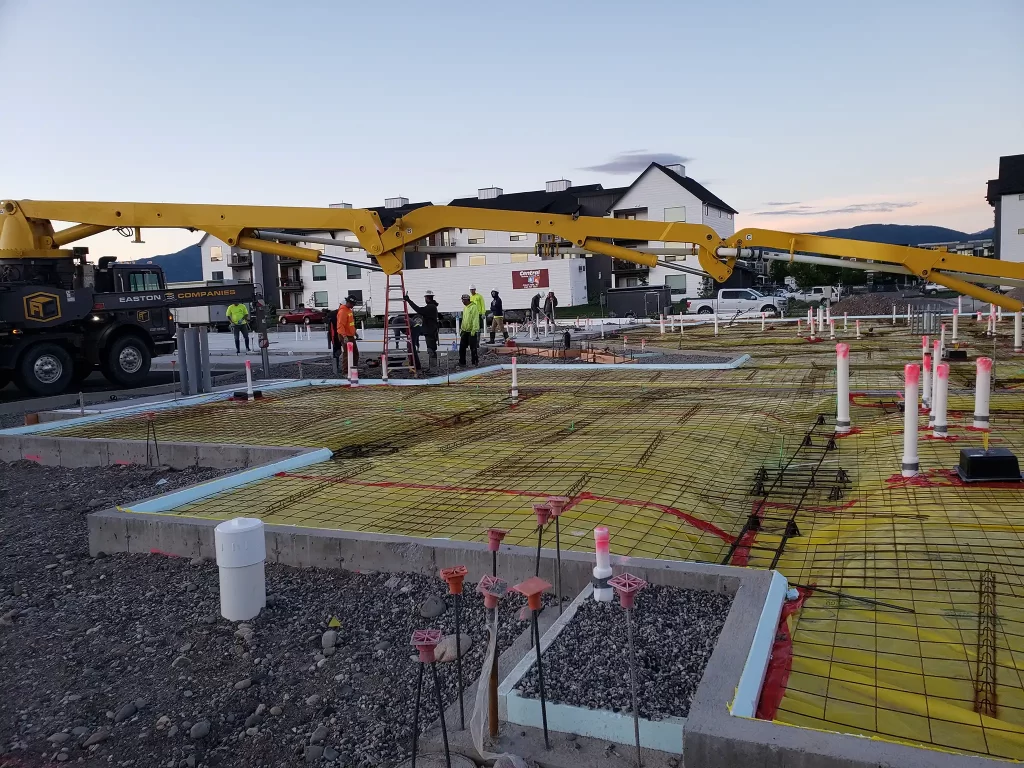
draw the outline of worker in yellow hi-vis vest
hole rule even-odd
[[[226,314],[230,324],[236,349],[236,355],[240,353],[240,342],[239,338],[240,334],[243,336],[247,353],[250,353],[249,328],[249,309],[242,303],[236,303],[228,306],[226,310]]]

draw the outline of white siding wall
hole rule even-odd
[[[721,237],[725,238],[735,233],[735,217],[730,218],[728,213],[709,206],[707,215],[703,215],[703,223],[709,226]]]
[[[468,292],[469,283],[475,284],[489,306],[491,290],[498,290],[507,309],[527,309],[535,293],[546,295],[547,290],[554,291],[561,308],[587,303],[586,264],[582,257],[558,260],[536,261],[520,264],[490,264],[483,266],[408,270],[404,272],[406,289],[414,300],[421,304],[424,290],[433,290],[442,312],[455,312],[461,309],[461,295]],[[549,287],[545,289],[512,289],[512,272],[521,269],[548,269]],[[372,273],[370,279],[373,295],[381,297],[374,305],[374,312],[382,313],[385,279],[383,273]]]
[[[1024,234],[1019,233],[1024,227],[1024,194],[1014,194],[1010,195],[1003,195],[1000,202],[1000,259],[1005,261],[1024,262]]]
[[[204,281],[213,280],[213,271],[224,272],[224,279],[231,279],[232,273],[230,262],[231,247],[224,242],[208,234],[203,240],[201,246],[203,277]],[[211,261],[211,254],[214,247],[220,247],[222,257],[220,261]]]

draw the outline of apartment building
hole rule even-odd
[[[994,247],[996,258],[1003,260],[1020,262],[1024,261],[1024,154],[1000,157],[998,178],[988,182],[987,199],[994,209]]]
[[[461,295],[473,284],[486,297],[493,288],[501,293],[506,309],[526,309],[536,293],[554,292],[563,308],[589,303],[610,289],[670,285],[674,301],[698,295],[701,279],[662,266],[650,268],[603,256],[567,253],[570,244],[551,236],[532,233],[455,229],[435,234],[406,250],[405,289],[418,301],[425,290],[433,290],[443,312],[459,310]],[[685,166],[652,164],[628,186],[606,189],[600,184],[574,185],[566,178],[546,182],[544,189],[508,193],[496,186],[480,188],[475,196],[451,200],[451,206],[659,221],[682,221],[706,224],[724,237],[735,232],[734,209],[686,174]],[[335,307],[349,294],[370,313],[380,315],[385,311],[385,275],[357,267],[286,260],[240,251],[208,236],[202,242],[205,279],[261,279],[279,308],[312,307]],[[357,262],[371,262],[350,233],[291,232],[295,234],[351,240],[353,246],[300,244]],[[399,195],[374,208],[386,226],[405,213],[431,203],[411,203]],[[698,269],[697,257],[669,256],[664,258]],[[665,244],[628,241],[619,244],[629,247],[658,247]],[[452,252],[475,247],[480,251]],[[331,207],[352,207],[345,202]]]

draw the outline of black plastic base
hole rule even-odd
[[[1009,450],[1005,448],[993,448],[987,451],[981,448],[963,448],[960,453],[960,464],[955,468],[960,478],[965,482],[991,481],[1020,482],[1022,478],[1017,457]]]
[[[968,351],[965,349],[948,349],[945,356],[947,360],[968,360]]]
[[[240,400],[248,400],[248,393],[244,390],[240,391],[235,391],[232,396],[233,399]],[[253,399],[261,399],[263,395],[262,391],[258,390],[254,390],[253,395]]]

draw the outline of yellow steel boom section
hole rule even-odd
[[[758,229],[745,229],[724,239],[707,225],[676,222],[644,221],[445,206],[426,206],[410,212],[385,229],[376,213],[365,209],[341,209],[141,203],[121,203],[0,200],[0,259],[65,257],[71,254],[60,247],[111,228],[185,228],[209,233],[231,246],[315,262],[321,260],[319,251],[274,241],[272,232],[261,238],[260,230],[289,229],[313,231],[350,231],[388,275],[403,269],[405,249],[435,233],[451,229],[473,229],[554,235],[576,247],[648,266],[655,266],[658,256],[608,241],[621,240],[694,244],[702,269],[720,283],[731,275],[736,259],[763,248],[794,254],[816,254],[837,257],[836,265],[871,271],[879,262],[1012,311],[1021,311],[1021,302],[979,286],[975,282],[1000,283],[1000,279],[1024,283],[1024,263],[1005,262],[926,249]],[[71,227],[55,232],[52,221],[72,222]]]

